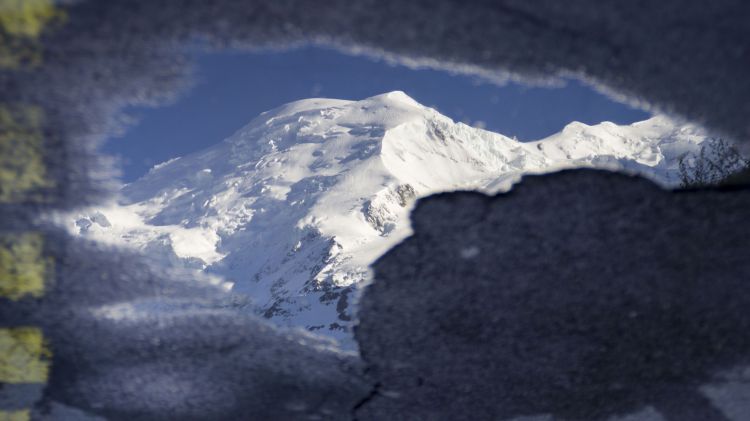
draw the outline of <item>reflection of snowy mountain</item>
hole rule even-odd
[[[506,189],[523,174],[574,166],[596,166],[637,171],[667,185],[676,181],[677,158],[686,151],[694,150],[704,136],[692,126],[678,127],[662,116],[628,126],[569,124],[561,133],[540,141],[525,143],[455,122],[433,110],[422,106],[401,92],[393,92],[356,102],[325,99],[300,100],[261,115],[225,141],[206,150],[156,166],[140,180],[124,187],[120,204],[82,215],[76,222],[78,232],[103,241],[128,244],[156,256],[225,277],[236,291],[251,296],[252,308],[271,319],[344,338],[350,319],[350,286],[368,278],[368,264],[410,233],[407,215],[414,199],[437,192],[460,189],[480,189],[491,192]]]

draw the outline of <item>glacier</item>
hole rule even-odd
[[[232,303],[238,310],[256,313],[282,325],[302,327],[337,339],[344,347],[355,347],[349,331],[354,320],[358,287],[370,279],[370,264],[412,233],[408,216],[416,199],[445,191],[474,190],[491,193],[509,190],[525,174],[538,174],[579,167],[601,168],[643,175],[668,189],[679,185],[678,161],[685,153],[696,152],[708,137],[704,129],[660,115],[631,125],[571,123],[555,135],[537,141],[522,141],[455,121],[397,91],[357,101],[315,98],[296,101],[264,113],[216,146],[157,165],[139,180],[121,187],[119,196],[107,204],[77,211],[63,220],[71,232],[98,241],[130,248],[164,262],[211,275],[234,296]]]

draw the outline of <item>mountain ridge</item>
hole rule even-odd
[[[216,146],[154,166],[144,177],[123,187],[118,203],[78,213],[70,229],[98,240],[133,247],[169,262],[219,276],[240,298],[243,307],[284,324],[322,332],[347,343],[356,286],[369,279],[369,264],[411,233],[407,216],[415,199],[439,192],[470,189],[491,193],[507,190],[523,175],[583,166],[638,172],[665,186],[676,185],[677,161],[683,153],[695,151],[706,136],[699,127],[678,124],[663,116],[626,126],[603,123],[593,126],[573,122],[557,134],[533,142],[520,142],[503,135],[457,123],[397,91],[355,101],[314,98],[292,102],[263,113]]]

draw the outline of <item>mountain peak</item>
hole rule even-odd
[[[417,107],[423,107],[423,106],[404,92],[400,90],[395,90],[390,92],[389,92],[378,95],[366,99],[363,101],[372,101],[393,102],[397,102]]]

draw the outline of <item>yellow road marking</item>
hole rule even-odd
[[[30,296],[36,298],[41,297],[44,293],[46,280],[50,279],[53,263],[52,258],[43,256],[44,239],[41,233],[25,233],[21,234],[0,234],[0,297],[15,300]]]
[[[46,345],[40,329],[32,327],[19,327],[17,328],[6,328],[0,329],[0,382],[12,384],[23,383],[45,383],[48,377],[49,361],[51,354]]]
[[[30,416],[30,410],[20,410],[18,411],[0,411],[0,421],[30,421],[31,417]]]
[[[42,61],[41,46],[38,39],[45,29],[52,24],[65,22],[67,15],[63,10],[55,6],[53,0],[0,0],[0,68],[7,68],[14,69],[39,65]]]
[[[44,157],[43,114],[42,108],[20,104],[0,104],[0,203],[46,202],[50,200],[49,189],[55,187],[55,183],[49,177]],[[56,7],[53,0],[0,0],[0,69],[22,70],[40,65],[42,61],[43,42],[40,38],[48,27],[64,22],[67,18],[64,10]],[[0,234],[0,297],[13,300],[29,297],[40,297],[44,294],[46,280],[51,279],[52,259],[44,256],[44,238],[40,233]],[[17,327],[13,328],[0,328],[0,384],[46,383],[52,354],[47,347],[41,330],[34,327]],[[29,409],[17,410],[0,410],[0,421],[29,421],[31,417]]]
[[[45,163],[43,157],[43,112],[40,107],[25,105],[14,105],[0,104],[0,203],[9,203],[32,200],[39,202],[45,200],[45,196],[41,190],[47,188],[53,187],[54,183],[48,178]]]
[[[55,7],[52,0],[0,0],[0,26],[7,33],[14,36],[22,36],[32,38],[37,38],[41,33],[46,25],[55,20],[65,19],[65,14],[59,9]]]

